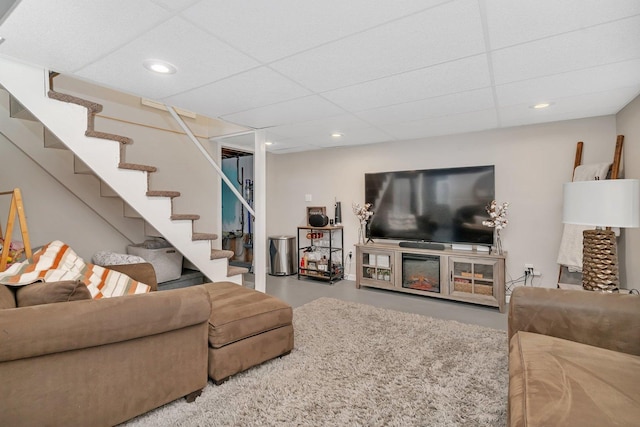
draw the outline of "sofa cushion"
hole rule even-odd
[[[9,287],[0,284],[0,309],[15,308],[16,306],[15,294]]]
[[[640,357],[604,349],[545,335],[520,331],[513,336],[510,342],[509,365],[509,426],[536,426],[635,425],[640,418],[640,396],[638,392],[640,381]]]
[[[292,308],[284,302],[272,296],[229,282],[205,283],[212,305],[212,310],[209,322],[209,342],[211,347],[216,348],[274,329],[287,325],[292,324]]]
[[[31,258],[21,263],[14,264],[4,272],[0,273],[0,283],[16,286],[26,285],[39,281],[52,282],[68,280],[82,280],[88,288],[93,298],[96,299],[150,292],[150,286],[140,283],[121,273],[92,264],[85,263],[69,246],[60,241],[52,241],[33,254]]]
[[[41,282],[35,283],[17,288],[16,293],[16,302],[18,307],[32,306],[36,305],[80,300],[91,299],[91,294],[86,285],[81,280],[70,280],[70,281],[48,282],[50,283]]]

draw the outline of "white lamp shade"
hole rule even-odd
[[[606,227],[620,227],[624,228],[635,227],[640,227],[640,180],[634,179],[613,179],[611,180],[579,181],[564,184],[564,197],[563,222],[573,224]]]

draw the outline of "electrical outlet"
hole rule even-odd
[[[525,275],[534,275],[534,265],[531,263],[525,263],[524,266],[524,271]]]
[[[538,277],[542,276],[541,275],[541,272],[538,270],[533,270],[533,276]]]

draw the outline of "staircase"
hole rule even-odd
[[[17,118],[30,119],[36,118],[45,128],[45,146],[51,148],[67,148],[75,154],[76,173],[86,172],[98,177],[102,198],[120,199],[121,212],[127,212],[131,216],[138,214],[147,223],[161,234],[211,281],[229,280],[242,285],[242,275],[247,269],[232,266],[228,263],[234,252],[216,249],[212,243],[219,237],[214,233],[196,231],[194,223],[200,219],[200,214],[174,211],[175,201],[181,194],[170,189],[156,189],[151,187],[151,175],[158,171],[155,166],[126,162],[126,148],[135,142],[127,136],[103,132],[95,128],[95,117],[102,109],[101,105],[75,96],[48,90],[48,76],[45,70],[16,63],[0,58],[0,84],[27,109],[17,113]],[[127,237],[138,233],[126,228],[131,224],[111,224]],[[84,201],[87,194],[77,194]]]

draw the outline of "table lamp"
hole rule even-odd
[[[609,229],[603,229],[603,227],[618,227],[623,228],[640,227],[640,180],[634,179],[615,179],[611,180],[577,181],[564,184],[564,198],[563,223],[591,226],[596,226],[596,230],[584,230],[583,235],[583,258],[582,283],[584,289],[606,292],[611,292],[617,289],[619,285],[617,246],[615,233]]]

